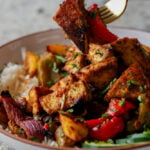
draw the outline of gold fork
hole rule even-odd
[[[101,18],[102,19],[104,24],[107,24],[112,22],[120,17],[124,12],[126,8],[128,0],[109,0],[105,5],[99,8],[99,11]]]

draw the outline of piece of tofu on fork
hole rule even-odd
[[[87,13],[84,7],[84,0],[65,0],[60,6],[60,7],[53,18],[58,24],[60,26],[61,26],[64,31],[69,39],[71,39],[74,43],[81,51],[86,52],[88,49],[88,39],[87,28],[86,13]]]

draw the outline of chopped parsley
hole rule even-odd
[[[127,81],[127,85],[129,86],[134,85],[138,85],[139,87],[140,83],[135,80],[131,79]]]
[[[133,75],[133,72],[128,72],[128,75]]]
[[[57,61],[64,63],[67,61],[66,58],[62,57],[64,56],[59,55],[55,55]]]
[[[122,98],[118,105],[121,107],[124,106],[125,102],[125,98]]]
[[[107,93],[107,92],[110,88],[117,80],[117,78],[114,78],[105,89],[100,92],[100,95],[102,95],[106,93]]]
[[[76,121],[84,122],[86,120],[82,117],[78,117],[73,120]]]
[[[23,129],[19,129],[16,131],[20,134],[21,134],[25,133]]]
[[[56,73],[59,73],[59,68],[57,68],[57,65],[55,61],[53,64],[53,66],[52,71]]]
[[[71,60],[73,60],[78,56],[82,55],[82,52],[78,52],[76,53],[72,56]]]
[[[141,85],[140,87],[139,85],[139,90],[142,94],[143,92],[144,94],[146,87]]]
[[[143,99],[142,95],[139,95],[137,99],[138,99],[138,101],[144,104],[145,104],[145,100]]]
[[[72,67],[77,68],[75,69],[80,70],[82,68],[76,65],[78,64],[72,64]]]
[[[30,136],[29,139],[36,142],[40,142],[41,141],[37,138],[33,136]]]
[[[101,116],[103,118],[111,116],[110,115],[106,113],[103,113]]]
[[[98,49],[97,49],[95,54],[98,55],[100,55],[102,57],[104,55],[101,51],[100,53]]]
[[[147,56],[147,53],[145,49],[141,46],[140,45],[140,49],[143,55],[143,56]]]
[[[114,108],[109,108],[110,111],[117,112],[118,110]]]
[[[54,84],[54,81],[51,80],[47,82],[47,86],[50,87]]]
[[[125,86],[125,83],[120,83],[121,86]]]
[[[62,72],[61,75],[63,77],[65,77],[69,75],[69,72]]]
[[[71,90],[76,91],[76,88],[74,87],[71,88],[73,89]]]
[[[72,108],[69,109],[65,112],[72,113],[74,112],[74,109]]]

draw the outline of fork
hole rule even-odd
[[[109,0],[105,5],[99,8],[99,11],[101,18],[102,19],[104,24],[107,24],[112,22],[120,17],[124,12],[126,8],[128,1],[129,0]]]

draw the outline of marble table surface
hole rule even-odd
[[[58,28],[57,24],[52,20],[52,16],[53,16],[62,0],[4,0],[0,0],[0,7],[1,5],[0,12],[0,45],[1,45],[17,38],[28,34],[37,32],[53,28]],[[129,0],[127,9],[123,16],[113,23],[109,24],[109,26],[116,26],[123,27],[140,29],[150,31],[150,13],[149,8],[150,4],[150,0]],[[87,6],[95,2],[96,2],[101,5],[108,0],[85,0],[85,2]]]

